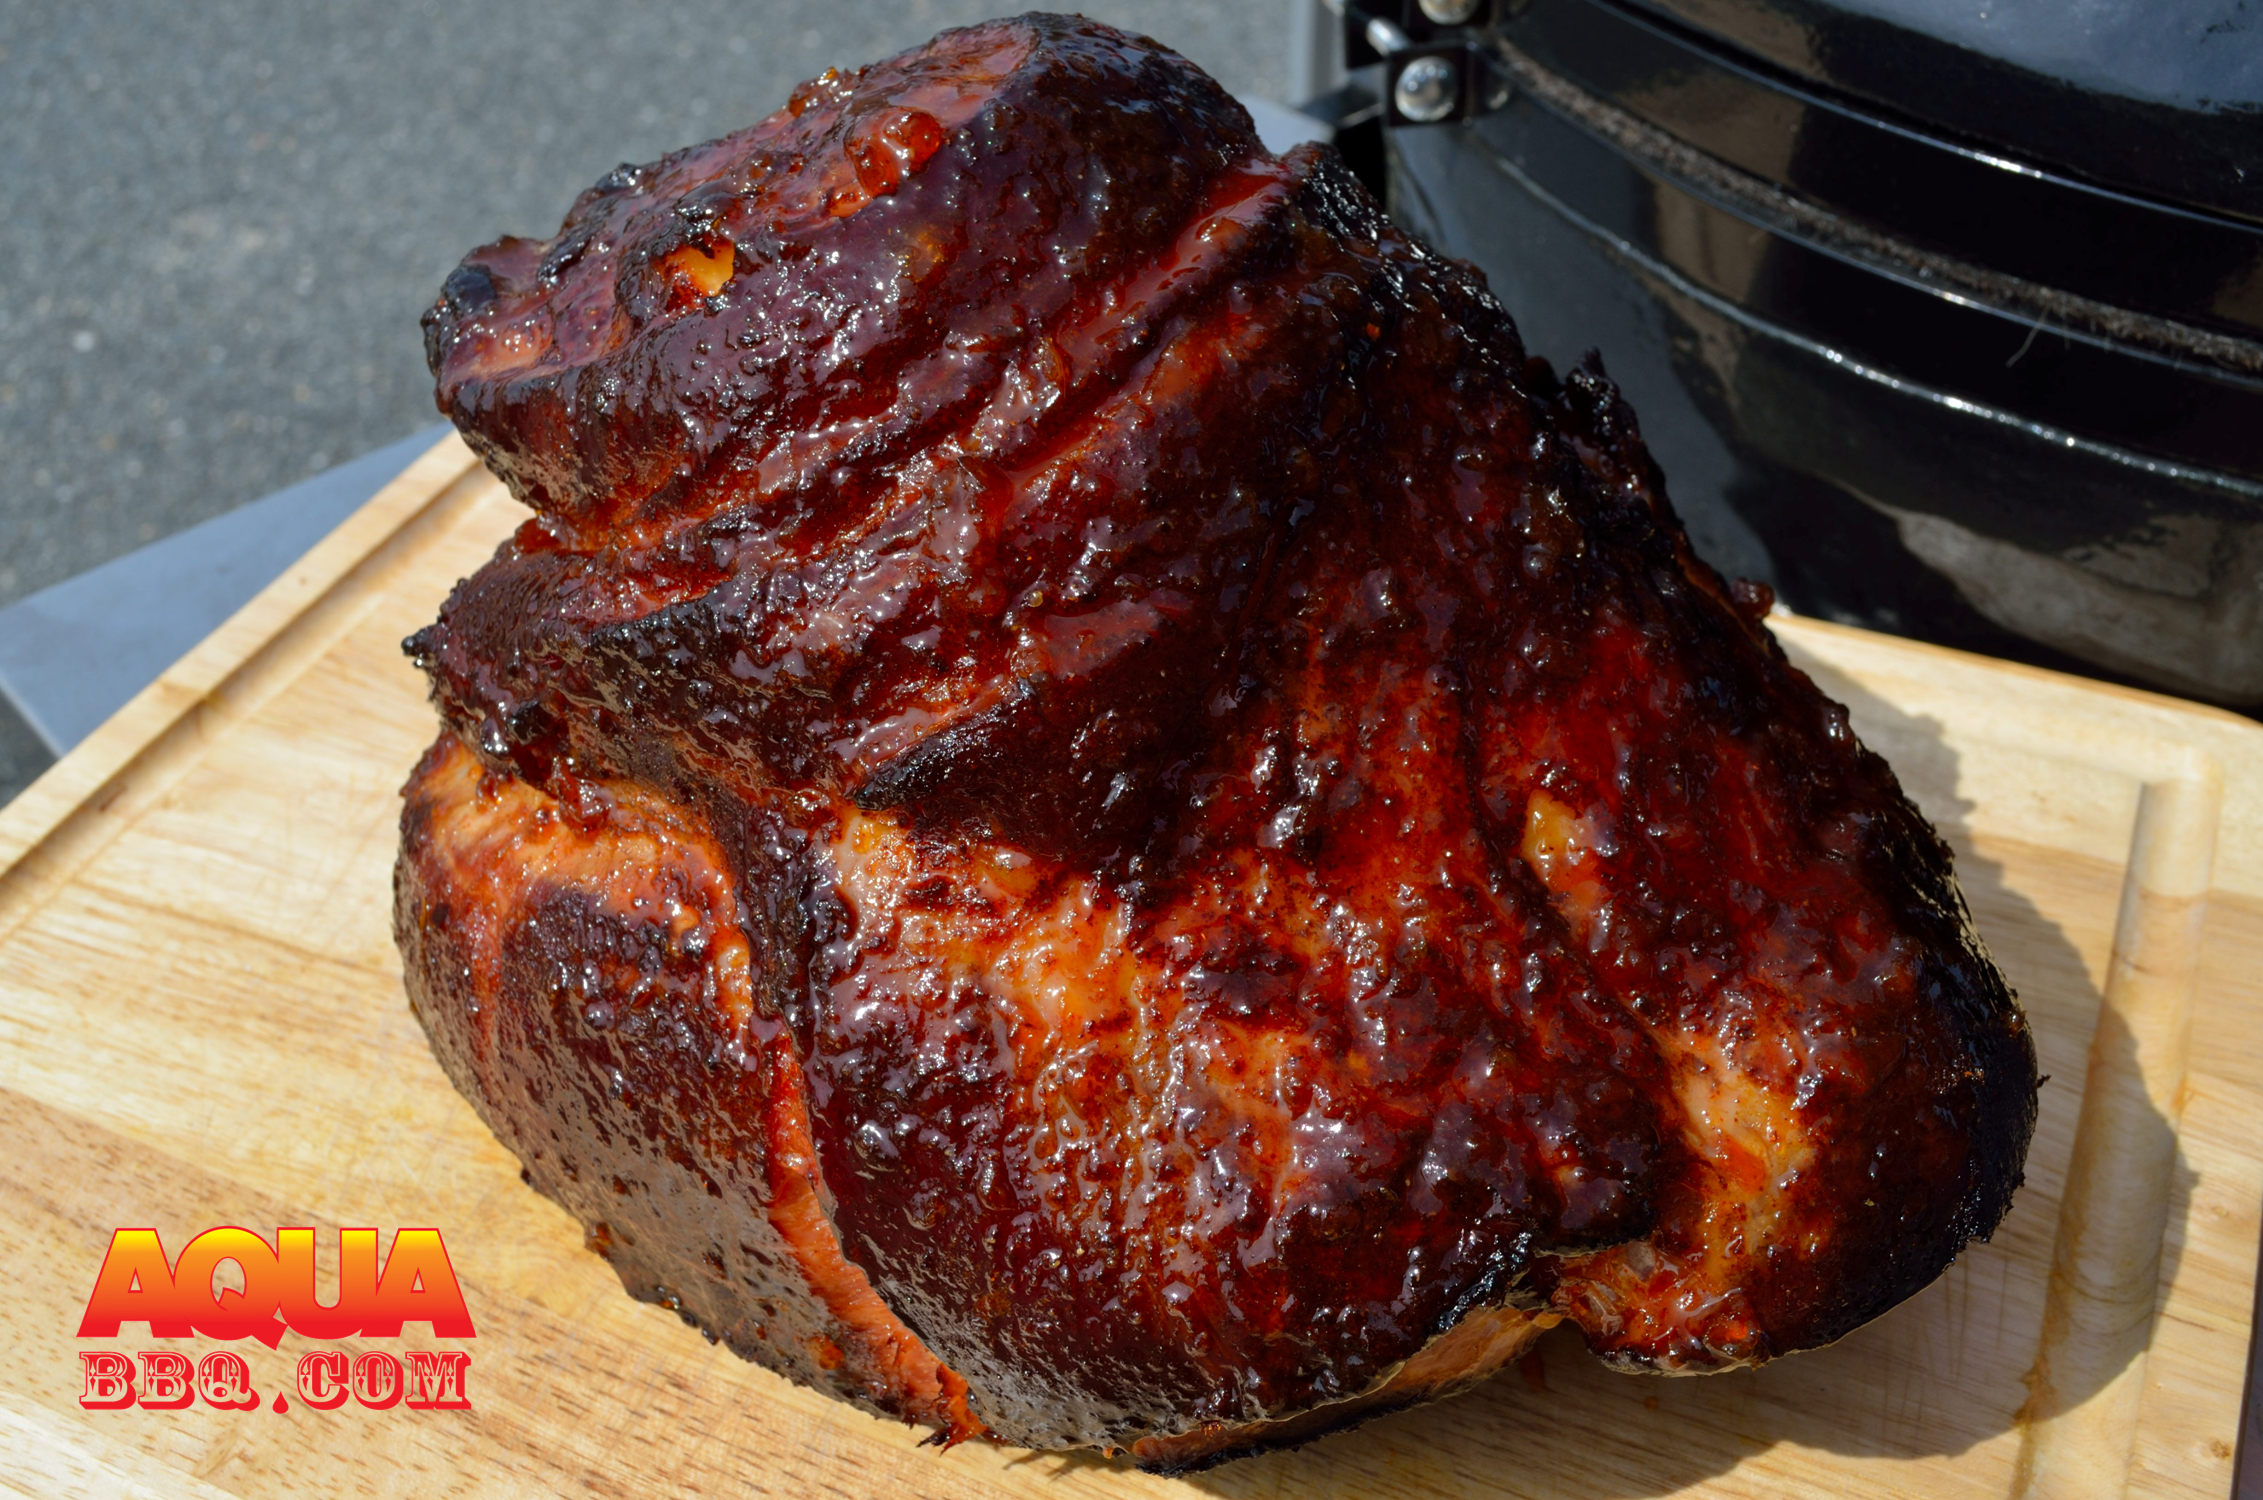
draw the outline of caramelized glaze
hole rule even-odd
[[[2007,1208],[2034,1118],[2035,1063],[2023,1019],[1968,926],[1943,845],[1832,705],[1777,650],[1753,607],[1691,553],[1627,409],[1592,362],[1561,380],[1527,354],[1477,276],[1396,232],[1329,151],[1266,155],[1238,106],[1173,53],[1089,22],[1038,16],[967,29],[854,75],[827,74],[761,125],[600,183],[550,242],[502,241],[470,256],[426,322],[442,405],[536,516],[412,643],[448,727],[410,787],[398,912],[412,995],[443,1063],[545,1190],[600,1227],[625,1281],[774,1367],[957,1437],[1122,1449],[1165,1469],[1295,1440],[1487,1372],[1560,1317],[1627,1368],[1722,1369],[1832,1340],[1922,1286]]]

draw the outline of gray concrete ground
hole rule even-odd
[[[603,0],[342,0],[329,4],[266,0],[0,0],[0,605],[433,422],[416,318],[469,247],[503,233],[549,234],[577,193],[607,170],[753,122],[825,66],[865,62],[1007,8],[1000,0],[685,0],[662,6]],[[1288,0],[1083,0],[1086,13],[1157,37],[1192,57],[1236,92],[1278,97],[1287,65]]]

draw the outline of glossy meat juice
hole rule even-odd
[[[425,323],[442,406],[535,516],[412,642],[446,727],[408,786],[396,916],[412,1000],[448,1073],[629,1286],[782,1373],[959,1438],[1118,1449],[1171,1469],[1306,1437],[1486,1374],[1560,1319],[1628,1369],[1725,1369],[1835,1339],[1921,1287],[2006,1211],[2034,1121],[2035,1061],[2023,1018],[1969,926],[1943,844],[1734,590],[1691,553],[1627,409],[1593,361],[1558,380],[1474,275],[1395,231],[1330,151],[1266,155],[1239,106],[1174,53],[1090,22],[1034,15],[962,30],[853,75],[827,74],[758,126],[601,182],[550,241],[501,240],[466,259]]]

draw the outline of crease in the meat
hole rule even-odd
[[[1779,1242],[1805,1236],[1801,1250],[1814,1254],[1816,1228],[1793,1220],[1788,1198],[1818,1151],[1797,1099],[1751,1069],[1728,1034],[1685,1024],[1677,1006],[1672,1020],[1632,1005],[1672,1079],[1676,1128],[1693,1159],[1697,1214],[1676,1218],[1669,1237],[1655,1236],[1562,1261],[1559,1298],[1592,1333],[1647,1341],[1675,1334],[1707,1369],[1745,1363],[1761,1352],[1752,1343],[1756,1330],[1737,1290],[1743,1266],[1764,1261]],[[1541,786],[1529,791],[1522,855],[1579,943],[1594,953],[1608,932],[1613,896],[1605,861],[1620,852],[1611,819],[1599,804],[1582,812]],[[1693,1008],[1719,1022],[1717,1006],[1740,999],[1735,983],[1713,985],[1713,1005]]]
[[[449,889],[473,897],[461,905],[474,922],[467,946],[476,984],[499,973],[505,932],[551,890],[576,889],[623,918],[659,919],[678,937],[701,928],[707,947],[706,999],[716,1007],[715,1032],[736,1039],[736,1053],[762,1074],[768,1132],[768,1217],[795,1257],[807,1285],[831,1313],[840,1339],[862,1349],[863,1365],[878,1377],[875,1398],[902,1403],[907,1419],[934,1421],[950,1443],[984,1431],[966,1405],[967,1388],[883,1302],[862,1270],[847,1258],[823,1203],[822,1171],[811,1135],[799,1063],[784,1032],[753,1027],[755,963],[739,919],[735,888],[720,851],[694,815],[644,787],[624,782],[599,788],[605,811],[595,820],[576,819],[537,787],[485,773],[469,753],[451,739],[444,761],[416,787],[442,810],[435,849],[446,864]],[[490,1098],[501,1092],[496,1030],[501,1006],[484,1005],[475,1060]],[[840,1363],[839,1349],[814,1350],[821,1366]],[[670,893],[677,880],[690,888]]]

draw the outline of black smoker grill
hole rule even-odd
[[[1307,37],[1306,76],[1353,162],[1384,176],[1394,215],[1442,249],[1480,264],[1535,351],[1562,365],[1595,346],[1632,401],[1700,550],[1727,572],[1766,580],[1796,610],[2263,712],[2263,10],[2233,0],[1348,0]]]

